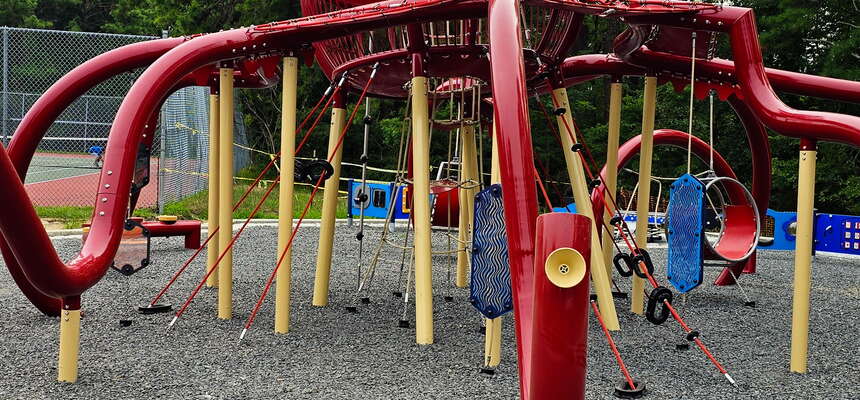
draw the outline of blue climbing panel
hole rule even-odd
[[[679,293],[686,293],[700,285],[703,279],[703,210],[704,184],[692,175],[686,174],[676,180],[670,187],[670,201],[667,209],[668,229],[668,255],[667,278]]]
[[[476,194],[474,219],[470,297],[470,301],[476,309],[488,318],[495,318],[512,310],[513,306],[507,238],[504,219],[501,185],[496,184]]]

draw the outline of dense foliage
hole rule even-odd
[[[0,5],[0,25],[42,28],[159,35],[165,30],[174,35],[216,31],[222,29],[296,17],[301,13],[297,0],[5,0]],[[860,0],[821,0],[813,8],[804,0],[733,0],[734,5],[755,7],[766,65],[770,67],[860,81]],[[823,211],[860,214],[860,196],[859,151],[842,145],[824,144],[820,146],[816,205]],[[596,80],[570,89],[572,107],[578,122],[598,161],[604,159],[608,96],[608,81]],[[242,102],[250,142],[254,147],[274,152],[279,141],[279,91],[277,87],[269,90],[243,91]],[[377,120],[370,144],[372,165],[394,168],[402,127],[403,102],[373,101],[370,110]],[[771,133],[774,180],[771,208],[786,210],[794,209],[797,172],[797,141]],[[714,121],[717,149],[727,158],[744,181],[749,183],[750,161],[742,127],[728,104],[717,102]],[[532,119],[535,153],[550,173],[544,180],[565,181],[562,157],[546,121],[533,99]],[[617,20],[592,17],[586,19],[586,28],[578,43],[577,54],[608,52],[612,39],[625,27]],[[657,128],[687,129],[688,93],[677,93],[668,85],[659,88]],[[622,142],[640,132],[642,79],[627,79],[623,107]],[[318,69],[302,68],[300,79],[300,106],[306,113],[329,83]],[[823,110],[860,115],[860,106],[785,94],[781,94],[786,103],[799,109]],[[686,169],[685,153],[662,150],[655,155],[655,175],[677,176]],[[709,126],[707,101],[698,101],[695,105],[694,134],[706,139]],[[345,144],[345,161],[357,161],[361,150],[360,127],[356,127]],[[432,163],[437,164],[448,157],[447,134],[437,132],[434,138]],[[309,144],[307,156],[316,150],[322,157],[325,147],[324,122]],[[565,195],[566,188],[561,185],[552,196]],[[721,43],[720,55],[728,56],[725,43]],[[358,171],[346,170],[346,175],[357,176]],[[489,155],[489,142],[485,140],[484,151]],[[621,182],[633,182],[627,175]]]

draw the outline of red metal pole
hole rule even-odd
[[[504,208],[516,322],[516,330],[521,397],[527,398],[529,386],[529,374],[531,369],[533,292],[534,288],[534,243],[535,221],[537,217],[537,197],[533,173],[534,163],[527,100],[528,95],[525,77],[519,13],[520,2],[516,0],[490,0],[488,17],[492,76],[504,78],[492,80],[492,90],[494,101],[494,116],[498,134]]]
[[[534,318],[532,326],[532,344],[529,400],[557,399],[585,399],[589,294],[588,266],[591,254],[591,220],[582,215],[566,213],[541,214],[537,219],[534,265],[535,278],[534,301]],[[580,266],[568,259],[560,264],[548,259],[555,250],[565,248],[575,249],[582,257]],[[574,274],[578,268],[583,274],[580,281],[571,287],[559,287],[550,274],[562,270],[562,274]]]

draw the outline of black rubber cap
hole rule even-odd
[[[347,312],[352,313],[356,313],[358,312],[356,307],[354,306],[347,306],[346,309]]]
[[[628,293],[624,292],[612,292],[612,294],[613,298],[618,299],[627,299],[628,297]]]
[[[403,295],[403,293],[399,291],[393,291],[392,294],[395,297],[401,298]]]
[[[581,143],[576,143],[572,145],[571,150],[574,152],[579,152],[583,150],[584,149],[584,145]]]
[[[700,336],[700,333],[697,331],[690,331],[686,336],[686,340],[690,341],[691,342],[693,341]]]
[[[598,295],[596,294],[590,294],[590,300],[595,301],[599,300],[598,299]]]
[[[752,308],[755,308],[756,306],[756,302],[754,301],[748,301],[744,303],[744,306]]]
[[[172,311],[172,305],[168,304],[156,304],[151,306],[139,306],[138,311],[142,314],[146,314],[146,315],[150,314],[165,313]]]
[[[454,300],[453,296],[444,296],[444,300],[447,302],[453,302]]]
[[[676,344],[676,350],[682,351],[686,351],[690,349],[690,347],[689,343],[680,343]]]
[[[122,327],[128,327],[132,325],[132,320],[122,319],[124,320],[120,320],[119,322]]]
[[[370,299],[368,297],[364,297],[360,300],[362,304],[370,304]]]
[[[559,116],[563,115],[566,113],[566,109],[562,107],[558,107],[560,108],[556,108],[553,112],[554,115]]]
[[[371,116],[367,115],[363,118],[363,122],[365,125],[369,125],[372,124],[373,120],[373,119]]]
[[[480,374],[491,375],[489,376],[495,375],[495,370],[491,368],[484,367],[480,368]]]
[[[410,322],[407,320],[399,320],[398,325],[399,328],[410,328]]]
[[[615,397],[625,399],[633,399],[640,398],[644,396],[646,392],[646,384],[643,382],[641,383],[634,380],[635,388],[630,388],[629,383],[624,379],[615,389],[614,393]]]

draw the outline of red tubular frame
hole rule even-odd
[[[775,93],[768,78],[768,73],[764,66],[757,33],[754,13],[751,9],[736,7],[724,7],[710,12],[704,12],[692,17],[680,18],[676,16],[658,15],[632,16],[626,19],[630,25],[642,25],[659,24],[703,31],[712,31],[729,33],[736,76],[743,99],[763,124],[769,128],[785,136],[842,143],[860,147],[860,117],[834,113],[796,110],[784,104]],[[845,99],[857,99],[856,83],[838,88],[842,81],[820,78],[803,82],[797,75],[789,73],[781,79],[782,84],[791,85],[797,89],[814,91],[816,97]],[[641,49],[642,42],[636,43],[616,43],[619,47]],[[635,51],[623,58],[635,64]]]
[[[689,135],[685,132],[668,129],[659,129],[654,131],[653,137],[654,145],[665,145],[678,147],[683,149],[687,148]],[[623,169],[639,152],[641,144],[641,135],[637,135],[626,142],[619,148],[617,166],[619,170]],[[714,170],[717,175],[738,179],[728,162],[716,150],[713,154],[714,158]],[[596,218],[602,218],[604,211],[604,202],[605,184],[601,183],[592,193],[592,204]],[[710,154],[710,146],[704,141],[694,136],[690,141],[692,154],[703,161],[708,161]],[[744,195],[736,188],[727,188],[732,201],[744,202]],[[600,172],[600,176],[606,176],[606,165]]]
[[[148,65],[160,56],[186,39],[182,38],[169,38],[131,44],[102,54],[75,68],[48,89],[33,105],[20,123],[9,144],[8,153],[9,160],[12,166],[11,175],[0,177],[0,181],[7,178],[18,177],[18,184],[23,181],[38,145],[48,128],[71,103],[97,84],[118,74]],[[26,229],[28,237],[40,237],[40,244],[47,236],[40,224],[33,225],[25,223],[16,224],[12,218],[10,229],[6,230],[0,220],[0,248],[13,279],[28,299],[43,313],[50,316],[58,316],[60,312],[60,302],[55,293],[46,293],[32,284],[29,275],[8,242],[14,238]],[[21,252],[40,253],[47,256],[46,247],[25,245]],[[19,211],[32,211],[32,204],[28,204]],[[0,196],[11,193],[12,189],[6,189]],[[18,209],[12,208],[13,214],[17,214]]]
[[[516,330],[521,397],[527,400],[530,386],[529,372],[531,368],[532,335],[530,331],[532,324],[534,273],[534,237],[537,214],[537,197],[533,174],[534,162],[533,158],[525,73],[519,21],[519,0],[489,0],[488,22],[492,76],[505,78],[492,80],[495,123],[499,145],[499,156],[505,218],[516,321]]]
[[[287,50],[299,47],[308,36],[318,40],[339,35],[346,29],[360,30],[416,19],[415,14],[428,18],[451,12],[453,3],[467,15],[476,11],[480,2],[464,0],[414,1],[407,2],[391,0],[380,3],[386,10],[366,14],[295,20],[258,30],[236,29],[203,36],[183,43],[164,54],[137,80],[121,105],[111,131],[99,184],[99,191],[89,238],[80,253],[66,265],[58,257],[30,202],[11,159],[4,149],[0,153],[0,183],[6,189],[0,192],[0,201],[10,206],[0,211],[0,226],[12,254],[22,268],[23,274],[37,291],[54,298],[75,298],[98,281],[107,270],[118,246],[126,213],[135,157],[142,133],[151,114],[168,95],[176,83],[197,69],[216,62],[273,50]],[[120,68],[113,65],[110,53],[92,59],[88,66],[107,74]],[[137,67],[158,56],[154,49],[141,56],[142,48],[128,54],[127,60],[135,60]],[[81,75],[75,84],[80,85],[95,79],[93,71]],[[30,141],[34,149],[36,141],[31,134],[18,136],[17,140]],[[165,39],[175,46],[185,39]],[[87,72],[81,68],[75,69],[79,73]],[[58,313],[47,309],[48,314]],[[132,61],[126,61],[131,69]]]
[[[538,216],[536,223],[536,240],[534,260],[534,318],[532,328],[532,343],[529,396],[523,399],[565,399],[578,400],[585,397],[588,325],[590,284],[589,263],[591,255],[590,243],[592,224],[590,219],[580,214],[562,213],[551,213]],[[551,282],[544,271],[544,265],[549,255],[558,248],[571,248],[580,252],[584,259],[585,276],[582,281],[570,288],[561,288]]]

